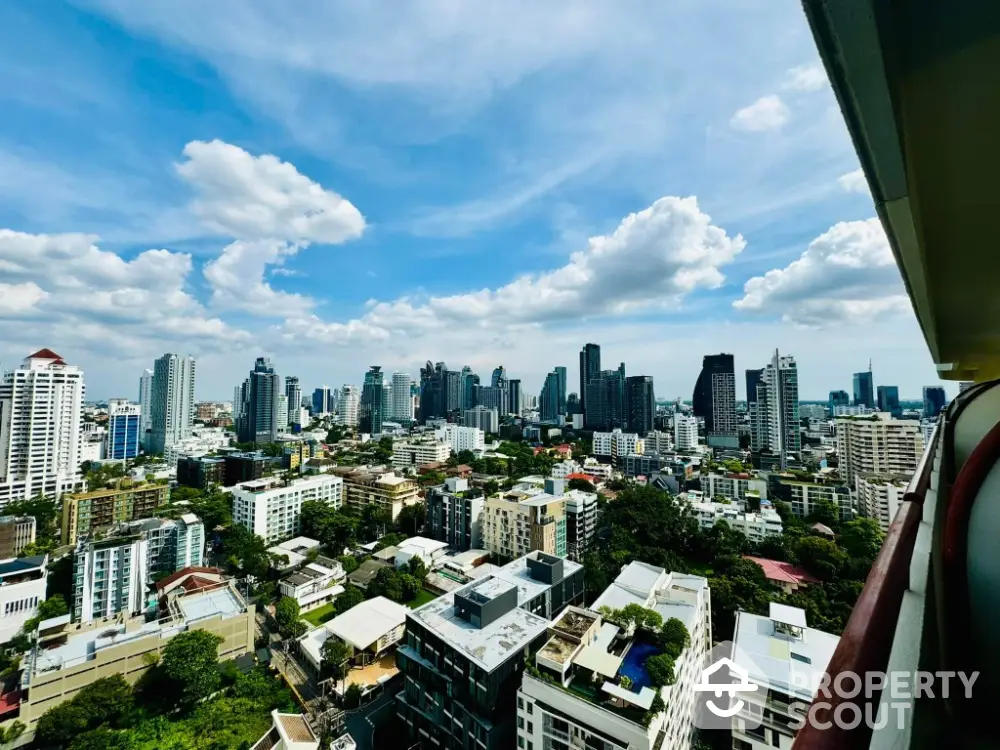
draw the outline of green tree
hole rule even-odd
[[[675,659],[679,658],[682,651],[690,645],[690,635],[684,623],[679,618],[669,618],[663,624],[660,629],[660,641],[666,653],[670,656]]]
[[[838,540],[839,544],[849,556],[870,561],[874,560],[882,546],[885,536],[876,519],[863,517],[852,520],[842,525]]]
[[[229,572],[236,575],[241,574],[253,577],[259,582],[266,578],[271,565],[271,555],[267,552],[268,547],[264,539],[254,534],[242,525],[234,525],[229,529],[222,546]]]
[[[424,527],[426,515],[426,507],[423,502],[405,506],[400,512],[396,521],[396,526],[399,532],[409,537],[418,535]]]
[[[406,536],[398,533],[392,532],[378,538],[375,548],[376,552],[382,550],[388,547],[397,545],[406,540]]]
[[[401,598],[397,601],[404,602],[412,601],[418,594],[422,587],[422,582],[413,576],[407,573],[403,573],[398,576],[401,594]]]
[[[293,631],[295,627],[300,621],[300,608],[298,603],[294,598],[282,595],[275,607],[275,616],[281,635],[286,638],[294,637]]]
[[[133,738],[131,732],[118,731],[102,726],[74,737],[67,750],[132,750],[139,747]]]
[[[74,737],[87,731],[90,726],[90,712],[85,706],[71,699],[46,711],[39,719],[35,736],[37,744],[43,747],[50,746],[63,747],[69,744]]]
[[[355,571],[359,567],[360,563],[357,557],[353,555],[342,555],[337,558],[341,564],[346,574],[349,574]]]
[[[362,689],[359,684],[353,683],[346,689],[344,696],[344,708],[348,710],[356,708],[360,706],[362,695]]]
[[[4,506],[4,515],[13,516],[29,516],[34,518],[36,522],[36,543],[56,542],[60,532],[59,523],[61,516],[61,509],[55,498],[39,496],[30,499],[10,502]]]
[[[39,623],[44,620],[69,614],[69,608],[64,597],[60,594],[56,594],[39,604],[36,616],[26,621],[22,627],[22,632],[27,633],[34,633]]]
[[[343,614],[366,599],[361,590],[353,586],[347,586],[343,592],[337,596],[334,602],[334,607],[337,615]]]
[[[409,574],[419,581],[423,582],[428,573],[427,567],[422,558],[416,555],[407,560],[406,569]]]
[[[321,646],[321,669],[324,677],[333,679],[335,684],[345,678],[349,668],[349,661],[353,656],[353,649],[338,638],[331,636]]]
[[[7,727],[0,729],[0,744],[6,744],[11,743],[22,735],[26,729],[25,724],[18,720],[15,720],[12,724]]]
[[[133,689],[120,673],[109,677],[101,678],[91,683],[78,694],[79,702],[86,707],[89,713],[91,726],[98,726],[104,724],[119,726],[132,710],[133,706]]]
[[[823,581],[832,581],[847,561],[847,556],[835,543],[823,538],[812,536],[806,536],[797,541],[794,548],[794,555],[800,565],[813,575]]]
[[[810,524],[821,523],[835,530],[839,524],[840,518],[839,507],[829,500],[823,499],[812,506],[811,511],[806,520]]]
[[[172,683],[177,703],[186,708],[191,708],[219,688],[221,679],[218,663],[218,647],[225,639],[203,630],[192,630],[174,636],[164,647],[161,664],[164,675]]]
[[[380,569],[373,580],[368,586],[367,590],[368,598],[373,598],[379,596],[383,596],[393,601],[398,602],[404,601],[402,583],[400,579],[400,575],[395,568],[390,566]]]
[[[461,450],[456,455],[458,465],[470,465],[475,459],[475,454],[470,450]]]
[[[574,478],[569,480],[568,485],[568,490],[578,490],[590,493],[596,492],[596,489],[592,483],[587,480],[580,478]]]
[[[676,678],[674,670],[675,664],[675,660],[666,653],[652,655],[645,660],[644,666],[654,687],[661,687],[667,685],[671,685],[675,682]]]

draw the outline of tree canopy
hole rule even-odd
[[[218,646],[224,641],[221,637],[204,630],[191,630],[174,636],[164,648],[161,663],[164,676],[171,682],[179,706],[190,708],[217,690],[222,682],[218,666]]]

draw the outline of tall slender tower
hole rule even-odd
[[[383,414],[383,374],[380,366],[371,366],[365,377],[362,390],[359,419],[359,431],[373,435],[380,434],[382,430]]]
[[[407,372],[394,372],[392,378],[392,407],[391,416],[393,420],[405,425],[413,421],[414,414],[413,409],[413,399],[411,395],[412,379]]]
[[[285,392],[288,418],[287,423],[290,426],[298,422],[301,408],[302,394],[299,378],[295,376],[288,376],[285,380]]]
[[[161,454],[168,447],[188,437],[191,433],[195,411],[194,400],[195,374],[195,358],[171,353],[167,353],[155,361],[153,374],[152,389],[150,453]]]
[[[710,447],[731,448],[739,448],[739,443],[735,404],[735,375],[733,354],[706,355],[703,359],[703,366],[695,386],[692,401],[694,415],[704,419],[706,432],[706,442]]]
[[[140,443],[144,450],[149,450],[149,445],[150,433],[152,422],[152,396],[153,370],[146,368],[140,378],[139,389],[140,421]]]
[[[601,369],[601,362],[600,349],[599,345],[588,343],[583,348],[580,354],[580,387],[579,394],[581,411],[584,415],[586,422],[587,400],[587,386],[592,379],[597,376]]]

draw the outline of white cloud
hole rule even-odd
[[[845,174],[838,178],[838,182],[842,189],[848,192],[852,192],[866,194],[869,192],[869,187],[864,174],[863,169],[859,169]]]
[[[798,92],[811,92],[819,90],[827,86],[828,81],[825,71],[820,63],[815,63],[791,68],[787,73],[787,79],[783,87],[787,90]]]
[[[759,99],[750,105],[738,110],[730,120],[730,126],[736,130],[751,132],[758,132],[779,129],[789,121],[790,111],[778,95],[767,95]]]
[[[212,287],[212,304],[217,307],[241,309],[262,316],[286,317],[303,313],[314,304],[312,300],[303,296],[274,290],[263,278],[269,265],[279,264],[297,252],[299,248],[295,245],[274,240],[242,241],[238,240],[225,247],[220,256],[204,266],[204,275]],[[274,272],[287,270],[279,267]]]
[[[699,209],[696,198],[663,197],[644,210],[626,216],[611,234],[593,237],[560,268],[535,276],[525,275],[497,289],[485,289],[465,294],[419,300],[406,298],[370,305],[363,318],[345,323],[325,323],[316,317],[286,322],[285,332],[341,344],[362,337],[416,336],[461,326],[470,329],[494,331],[510,327],[620,315],[646,309],[667,309],[676,307],[686,295],[696,290],[716,288],[725,280],[720,270],[743,250],[745,243],[741,236],[730,237]]]
[[[889,244],[879,221],[875,218],[864,221],[840,222],[812,241],[801,257],[781,269],[775,269],[746,281],[743,297],[733,303],[733,307],[741,311],[777,314],[786,322],[809,326],[835,325],[848,321],[859,323],[869,322],[878,317],[909,310],[909,300],[905,295]]]
[[[34,282],[27,282],[22,284],[8,284],[0,283],[0,314],[13,316],[33,309],[37,303],[49,295]]]
[[[360,236],[365,228],[365,219],[352,203],[301,174],[294,166],[268,154],[255,157],[237,146],[215,140],[210,142],[192,141],[183,150],[188,160],[177,165],[177,172],[199,192],[200,196],[192,205],[192,209],[208,227],[224,235],[246,240],[276,239],[294,242],[310,242],[338,244]]]

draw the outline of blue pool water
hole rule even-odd
[[[651,680],[644,666],[645,660],[651,655],[662,653],[661,649],[654,644],[638,641],[635,641],[629,649],[619,669],[619,674],[625,674],[632,682],[632,690],[637,692],[643,687],[651,687]]]

